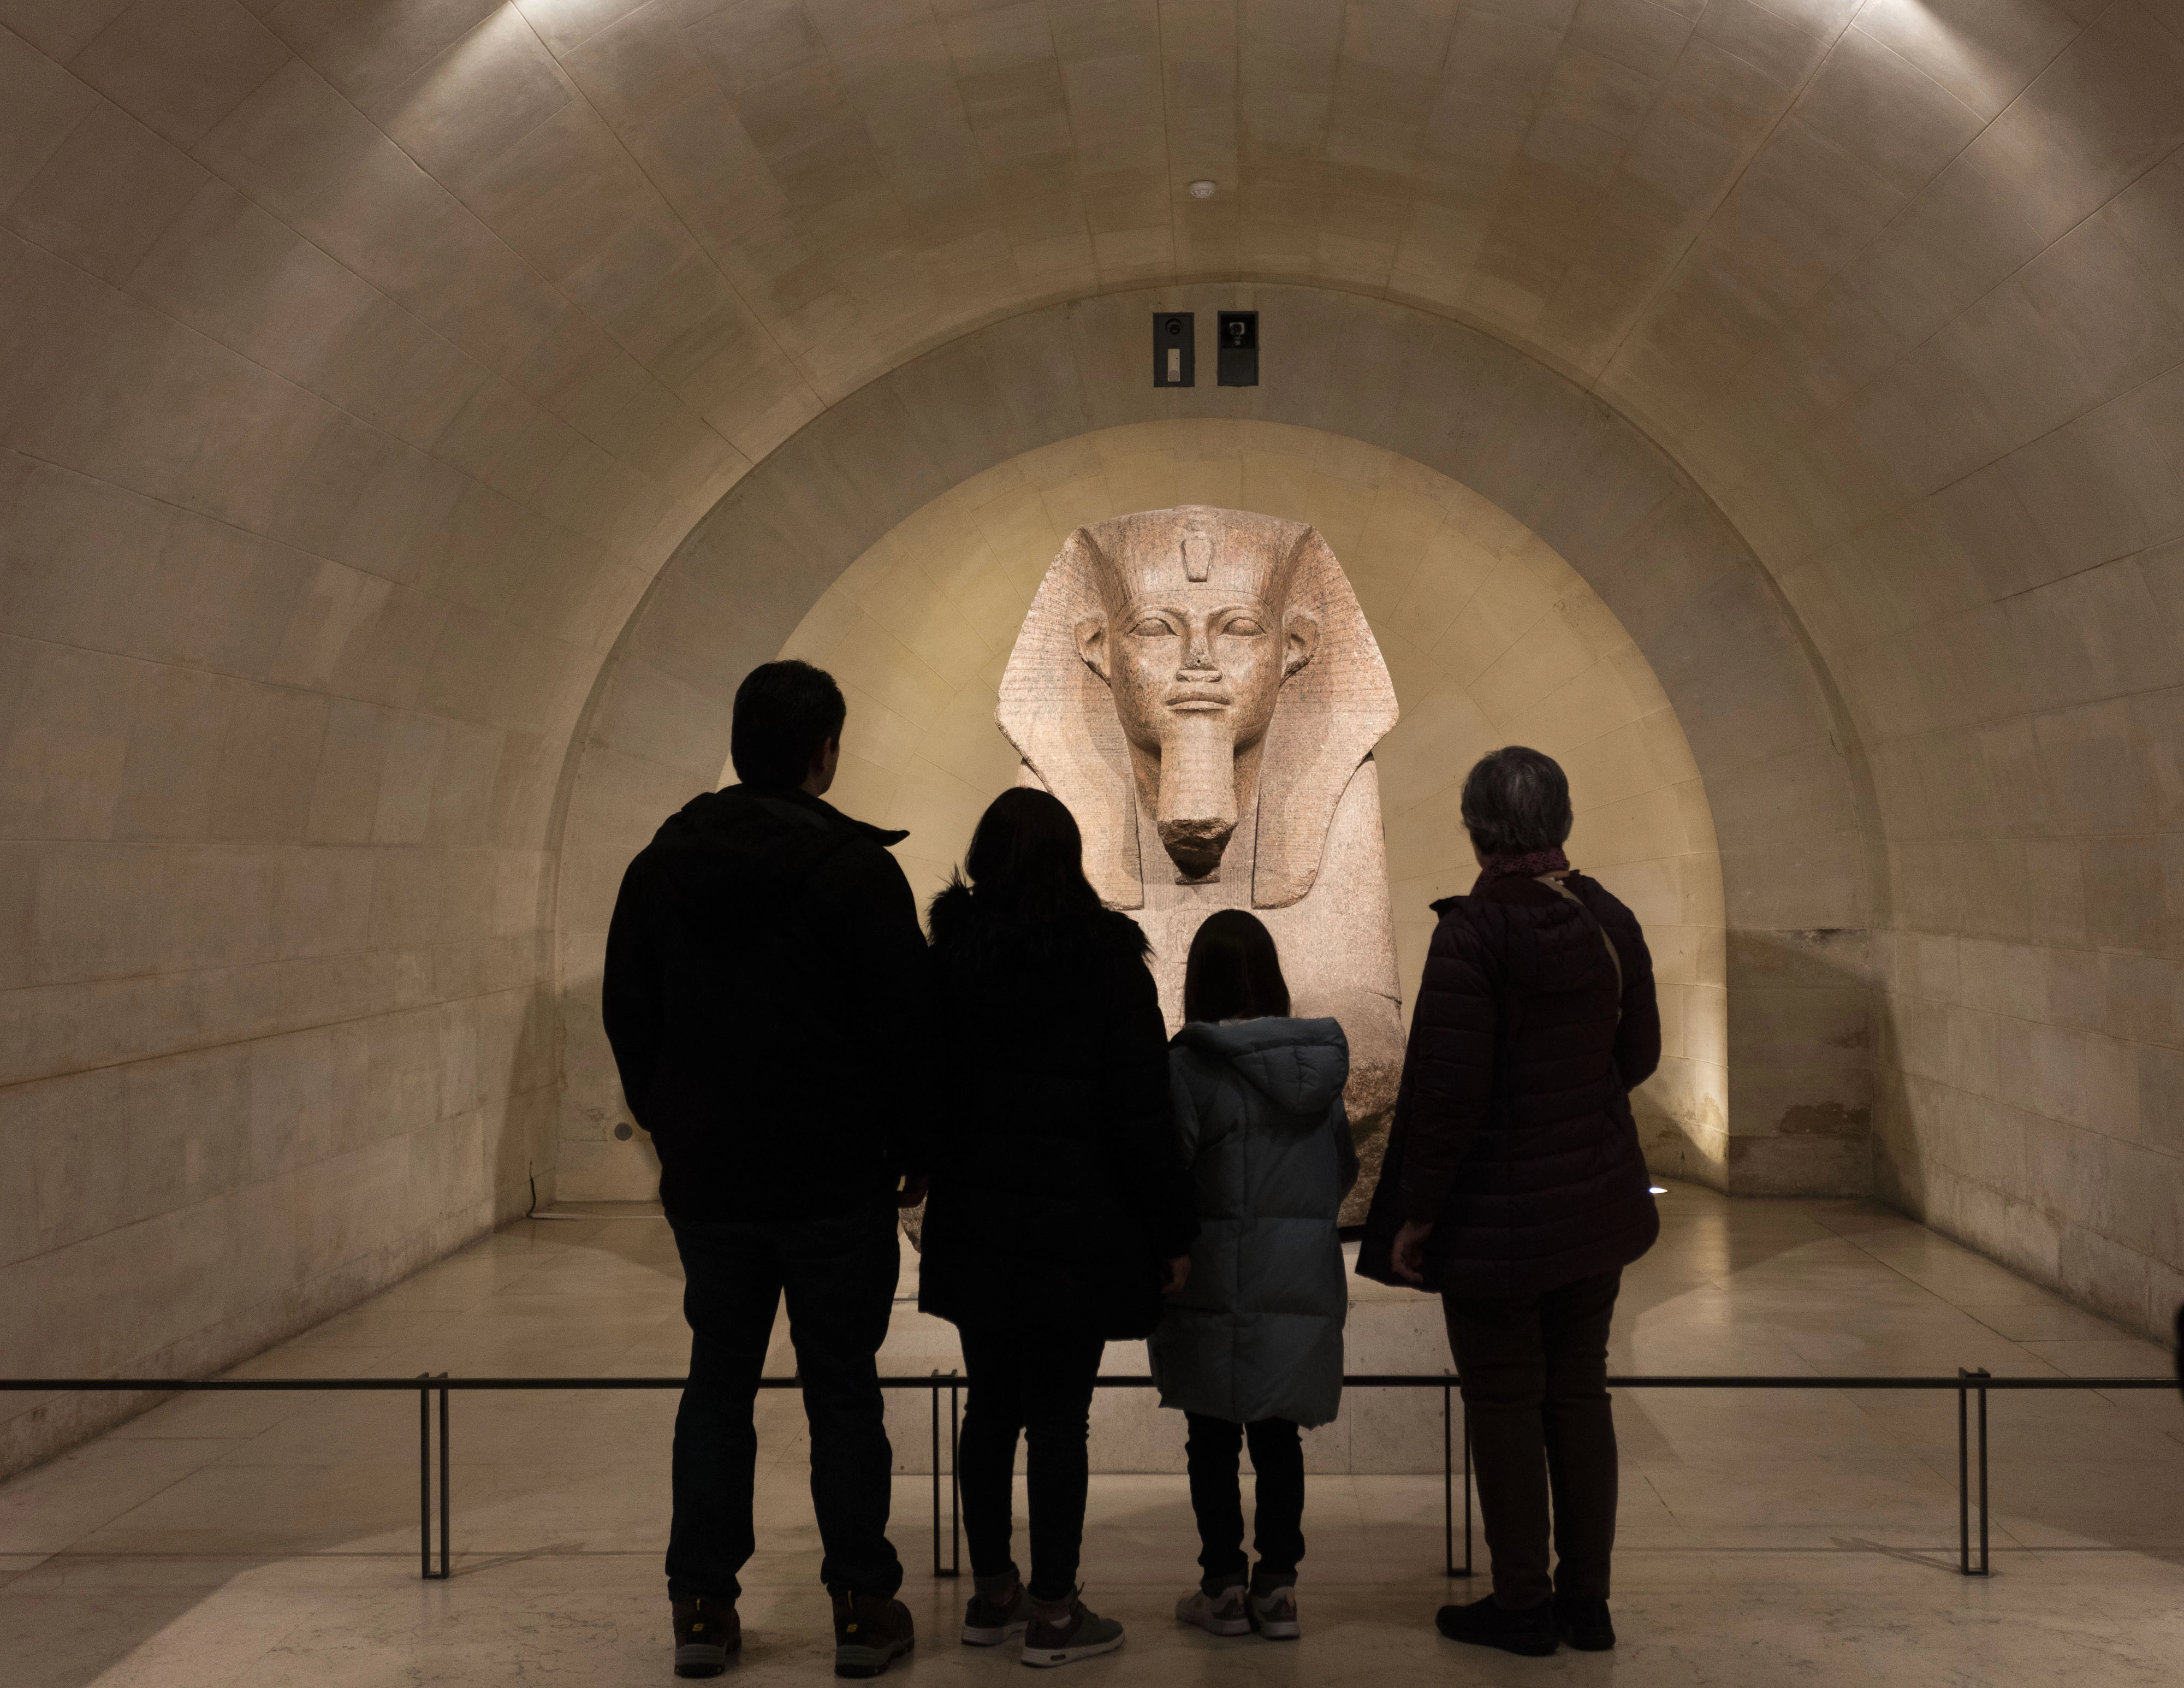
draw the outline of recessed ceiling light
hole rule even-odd
[[[1658,1186],[1649,1186],[1648,1194],[1656,1196],[1668,1193],[1665,1187]]]
[[[1202,200],[1211,198],[1217,192],[1217,183],[1209,178],[1191,181],[1188,189],[1193,198]]]

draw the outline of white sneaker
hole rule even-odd
[[[1233,1585],[1212,1596],[1199,1590],[1178,1601],[1175,1608],[1178,1619],[1223,1636],[1241,1636],[1251,1633],[1253,1621],[1247,1607],[1245,1589],[1240,1585]]]
[[[1251,1595],[1248,1600],[1251,1625],[1263,1637],[1273,1640],[1297,1639],[1301,1635],[1294,1585],[1281,1585],[1270,1590],[1264,1595]]]

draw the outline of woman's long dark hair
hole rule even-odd
[[[1194,1022],[1264,1017],[1286,1017],[1290,1013],[1290,997],[1272,934],[1259,919],[1242,909],[1224,909],[1210,915],[1199,928],[1189,952],[1184,991],[1184,1018]]]
[[[989,805],[975,829],[964,863],[978,904],[1007,919],[1042,923],[1097,914],[1103,905],[1084,872],[1082,833],[1067,807],[1051,794],[1034,788],[1014,788],[1001,794]]]

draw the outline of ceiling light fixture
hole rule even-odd
[[[1202,200],[1212,198],[1217,191],[1217,183],[1210,179],[1201,179],[1191,182],[1189,186],[1189,192],[1193,198]]]

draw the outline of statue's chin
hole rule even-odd
[[[1181,818],[1159,822],[1158,834],[1167,854],[1184,873],[1192,877],[1205,877],[1217,871],[1234,825],[1234,820]]]

